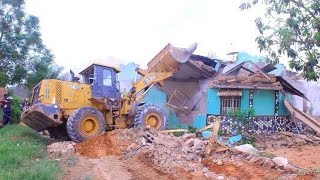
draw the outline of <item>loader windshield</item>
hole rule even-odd
[[[104,69],[103,72],[103,85],[108,86],[112,86],[112,77],[111,74],[112,76],[111,70],[107,69]]]

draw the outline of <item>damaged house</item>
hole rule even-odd
[[[208,118],[208,123],[212,123],[217,118],[222,119],[222,125],[221,130],[226,134],[236,134],[244,130],[250,133],[265,134],[273,133],[281,131],[302,131],[310,128],[318,132],[320,125],[315,125],[314,119],[293,107],[290,103],[291,96],[296,95],[305,98],[304,94],[295,88],[283,78],[270,73],[276,68],[269,64],[261,68],[250,61],[244,61],[217,77],[210,85],[208,92],[208,104],[207,108]],[[307,129],[305,125],[309,126]]]
[[[206,119],[207,115],[206,110],[207,100],[206,92],[210,81],[213,79],[216,72],[216,68],[218,63],[214,60],[200,55],[191,55],[187,61],[181,64],[178,71],[171,77],[165,80],[161,86],[157,85],[151,88],[151,89],[144,98],[144,102],[158,106],[165,110],[169,124],[169,128],[186,128],[189,126],[200,128],[206,126]],[[157,66],[166,68],[171,67],[167,65],[168,61],[156,61],[158,55],[160,57],[162,52],[168,52],[165,47],[148,65],[148,70],[153,67],[153,63],[163,63],[163,65]]]

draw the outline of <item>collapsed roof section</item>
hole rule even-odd
[[[177,79],[183,80],[188,79],[197,79],[208,78],[212,76],[215,72],[214,68],[208,63],[208,59],[204,62],[204,56],[191,56],[195,50],[198,44],[194,44],[187,48],[181,48],[175,47],[170,44],[168,44],[148,63],[148,67],[147,72],[172,72],[173,74],[172,78]],[[215,63],[213,59],[212,65],[216,65],[216,61]]]
[[[267,74],[276,68],[271,65],[267,65],[262,68],[260,68],[255,64],[251,61],[245,61],[232,68],[215,79],[210,85],[211,88],[235,89],[253,89],[276,90],[283,90],[292,94],[297,95],[306,99],[307,99],[303,93],[291,85],[290,83],[280,76],[276,76],[273,74]],[[250,66],[245,66],[249,64]]]

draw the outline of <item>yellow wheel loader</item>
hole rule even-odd
[[[93,64],[79,73],[82,75],[82,83],[78,82],[80,78],[74,77],[73,72],[71,82],[59,80],[51,79],[42,80],[33,90],[31,102],[31,107],[23,112],[21,116],[22,122],[36,131],[42,131],[47,129],[51,132],[56,132],[61,133],[66,132],[71,139],[76,142],[80,142],[97,136],[107,130],[111,130],[115,128],[125,128],[150,126],[151,128],[164,129],[168,127],[168,120],[163,109],[154,105],[148,105],[144,106],[142,100],[149,90],[156,84],[162,86],[165,79],[172,77],[176,74],[184,63],[186,63],[196,48],[196,43],[188,48],[178,48],[169,44],[164,48],[148,63],[148,69],[137,69],[137,71],[142,77],[139,81],[133,82],[132,87],[129,93],[121,95],[120,90],[120,85],[116,74],[121,71],[114,67],[96,64]]]

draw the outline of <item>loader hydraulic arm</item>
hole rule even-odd
[[[131,97],[136,98],[135,101],[140,102],[143,98],[147,91],[156,84],[158,83],[161,87],[162,85],[164,80],[172,76],[174,74],[171,72],[167,72],[159,73],[151,72],[153,73],[148,73],[143,76],[138,82],[134,83],[132,88],[133,88],[132,92]],[[138,93],[142,92],[143,91],[144,91],[140,96],[136,97]]]

